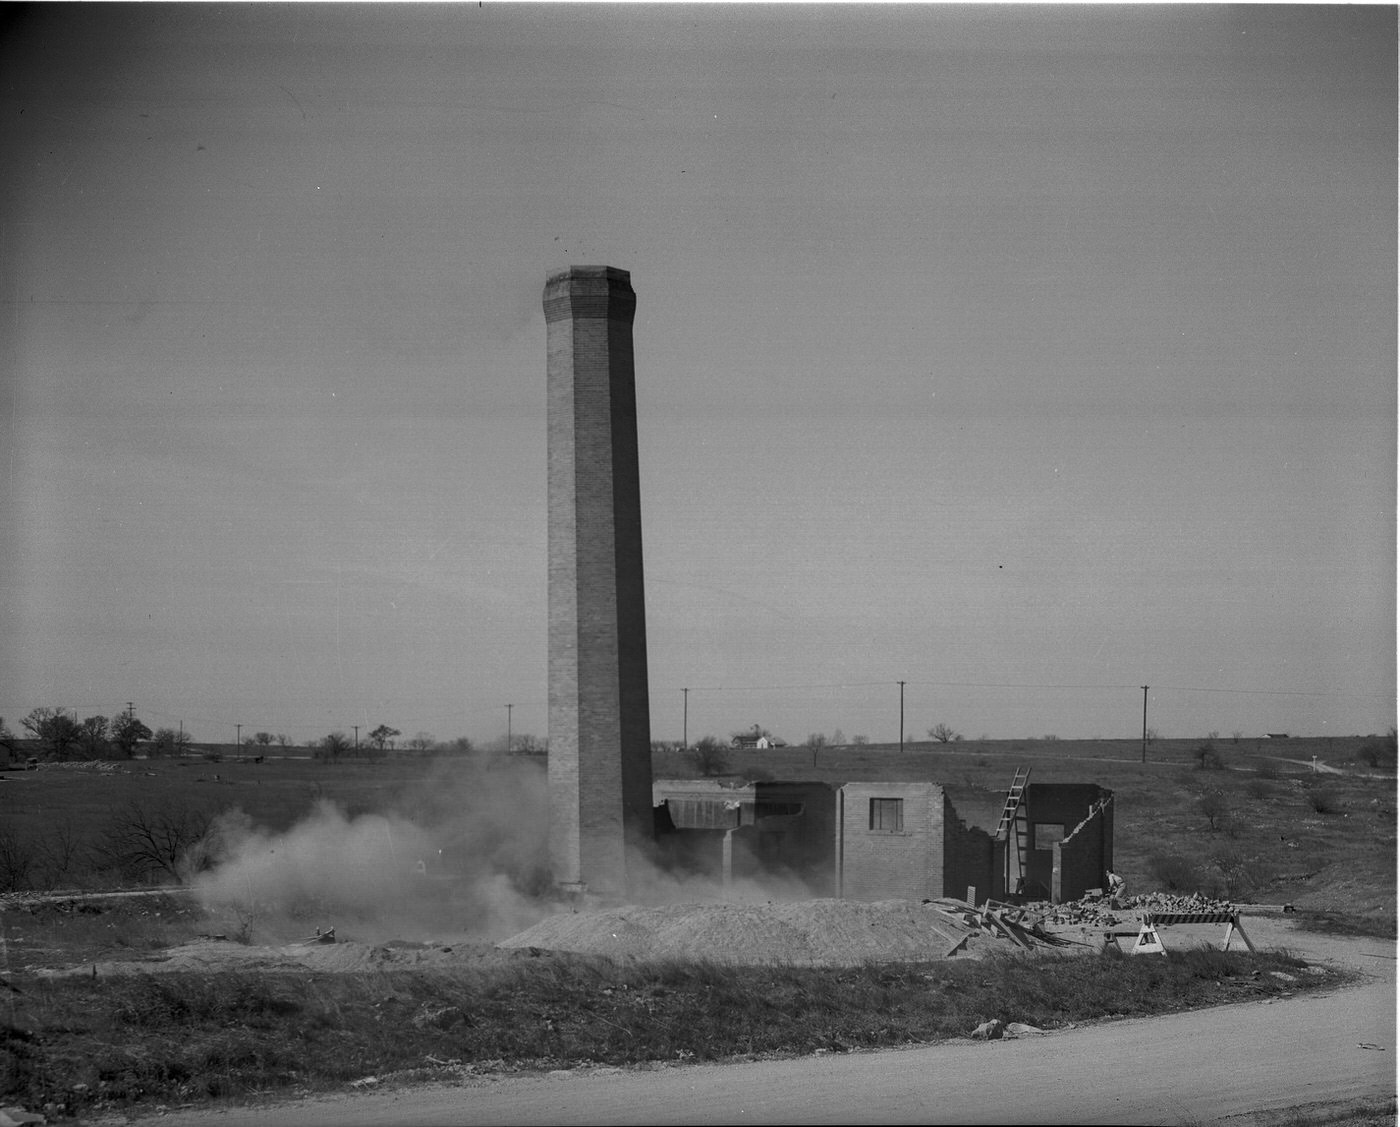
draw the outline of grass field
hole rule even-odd
[[[56,903],[0,899],[6,991],[0,1002],[0,1101],[57,1117],[155,1105],[295,1095],[364,1080],[461,1079],[475,1072],[565,1067],[581,1063],[635,1065],[877,1047],[959,1036],[990,1017],[1048,1028],[1113,1016],[1150,1014],[1325,986],[1340,980],[1336,972],[1305,973],[1287,954],[1173,950],[1166,959],[1039,956],[904,966],[735,968],[704,964],[620,964],[593,957],[482,948],[480,961],[460,968],[326,973],[183,972],[41,977],[22,968],[137,960],[238,920],[211,918],[187,895]],[[927,779],[947,785],[961,817],[985,828],[993,827],[1015,767],[1030,766],[1032,780],[1096,782],[1116,792],[1116,861],[1132,892],[1197,890],[1255,903],[1292,902],[1312,925],[1395,935],[1395,781],[1355,762],[1359,740],[1223,742],[1203,757],[1199,741],[1155,741],[1144,764],[1136,741],[989,741],[897,748],[865,747],[733,752],[727,768],[740,776],[814,780]],[[0,871],[16,887],[109,885],[122,879],[104,842],[139,813],[151,828],[234,817],[264,850],[291,848],[299,826],[334,827],[333,866],[361,870],[364,827],[374,855],[392,853],[401,882],[403,851],[464,843],[485,866],[527,875],[538,861],[545,822],[541,759],[394,759],[329,763],[291,755],[285,758],[126,762],[109,769],[58,766],[0,775]],[[657,778],[694,775],[691,762],[670,751],[653,757]],[[175,875],[155,868],[134,879],[167,884]]]
[[[731,752],[727,771],[742,776],[841,782],[876,779],[929,780],[945,784],[960,816],[973,825],[994,828],[1014,768],[1030,766],[1032,782],[1096,782],[1115,792],[1115,860],[1131,891],[1195,891],[1243,902],[1290,903],[1393,929],[1396,912],[1396,782],[1355,759],[1361,738],[1217,741],[1202,765],[1201,740],[1156,740],[1143,763],[1138,741],[968,741],[898,747],[794,748]],[[124,883],[170,883],[176,876],[156,867],[138,875],[94,858],[116,821],[163,812],[205,821],[224,811],[240,810],[251,824],[279,834],[330,802],[350,820],[365,814],[389,814],[426,830],[431,844],[495,855],[508,850],[517,873],[527,867],[522,857],[543,844],[545,811],[539,757],[397,758],[329,763],[291,754],[287,757],[130,761],[105,771],[58,766],[0,773],[0,889],[107,886]],[[655,777],[688,777],[696,768],[678,752],[657,752],[652,759]]]

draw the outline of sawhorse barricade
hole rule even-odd
[[[1234,934],[1238,933],[1250,952],[1255,952],[1255,947],[1241,925],[1238,911],[1233,910],[1198,912],[1148,912],[1142,916],[1140,929],[1136,934],[1136,941],[1128,954],[1166,954],[1166,948],[1159,933],[1161,927],[1180,924],[1222,924],[1225,928],[1225,937],[1222,949],[1228,951]],[[1130,937],[1135,933],[1106,931],[1104,941],[1105,950],[1110,945],[1117,946],[1118,937]]]

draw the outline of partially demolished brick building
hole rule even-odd
[[[817,782],[733,782],[710,779],[656,781],[653,786],[657,848],[663,863],[677,872],[700,874],[724,881],[801,887],[811,896],[862,900],[968,898],[975,902],[1032,900],[1073,901],[1089,889],[1106,887],[1113,860],[1113,793],[1095,784],[1032,784],[1018,771],[998,826],[990,831],[966,824],[957,814],[944,787],[932,782],[851,782],[841,786]]]

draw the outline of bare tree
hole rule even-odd
[[[83,842],[71,818],[65,818],[50,826],[38,844],[43,870],[44,886],[51,888],[71,882],[72,876],[83,853]]]
[[[931,739],[941,743],[947,743],[960,738],[959,734],[951,727],[941,722],[929,729],[927,733]]]
[[[148,754],[155,756],[182,756],[190,750],[192,736],[182,728],[175,729],[166,727],[159,729],[152,735],[148,748]]]
[[[79,725],[79,733],[76,741],[86,755],[93,759],[99,758],[107,749],[107,740],[110,726],[107,718],[100,715],[94,715],[83,720]]]
[[[432,750],[436,743],[436,738],[429,732],[417,732],[408,742],[409,748],[421,754],[425,754]]]
[[[69,748],[78,741],[80,735],[79,724],[61,708],[40,707],[33,710],[22,720],[22,726],[46,746],[52,757],[57,760],[65,759]]]
[[[125,756],[129,758],[133,755],[137,742],[150,740],[153,734],[147,726],[133,715],[126,713],[119,713],[112,718],[109,729],[111,739],[120,749]]]
[[[17,833],[12,827],[0,825],[0,891],[10,892],[26,890],[32,887],[33,874],[39,862],[38,850],[35,842]]]
[[[95,847],[95,854],[106,867],[117,870],[125,876],[146,880],[165,879],[183,883],[186,875],[184,864],[187,854],[206,836],[211,820],[208,812],[183,806],[154,809],[134,800],[116,811],[109,820]]]
[[[16,738],[15,734],[6,724],[2,716],[0,719],[0,747],[6,751],[8,757],[13,757],[16,751],[15,742]]]
[[[345,733],[336,731],[329,734],[322,738],[316,747],[315,758],[337,761],[352,748],[351,740]]]

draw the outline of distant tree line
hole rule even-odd
[[[0,716],[0,762],[26,755],[47,762],[128,759],[140,754],[148,758],[185,756],[203,750],[206,758],[219,759],[229,745],[201,743],[184,726],[152,729],[128,710],[108,717],[97,714],[80,720],[75,710],[62,707],[36,707],[20,721],[18,733]],[[334,761],[353,756],[376,758],[392,753],[425,755],[473,753],[478,747],[466,736],[444,741],[422,730],[400,744],[401,730],[380,723],[359,742],[342,731],[334,731],[307,744],[314,758]],[[297,746],[286,734],[260,730],[238,743],[238,747],[262,753],[275,746],[285,749]],[[524,732],[510,739],[512,753],[541,755],[547,748],[547,741]],[[483,746],[484,751],[505,751],[506,735]]]
[[[139,745],[152,740],[155,734],[128,710],[109,717],[95,715],[79,720],[76,714],[60,707],[40,707],[33,710],[19,722],[28,736],[17,737],[0,717],[0,742],[11,754],[15,753],[19,739],[27,739],[42,757],[58,761],[80,759],[131,758]]]

